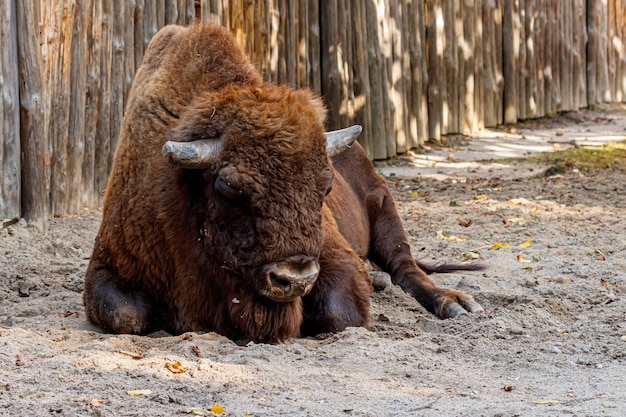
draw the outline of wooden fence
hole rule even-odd
[[[228,26],[267,80],[312,89],[323,95],[329,109],[328,129],[359,123],[365,127],[360,140],[371,159],[386,159],[447,133],[468,133],[490,126],[577,109],[597,102],[626,101],[625,0],[195,0],[3,0],[0,15],[0,219],[22,217],[46,221],[47,215],[61,215],[100,205],[117,140],[128,90],[147,44],[160,27],[172,23],[185,25],[198,18]]]

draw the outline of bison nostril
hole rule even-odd
[[[282,278],[274,273],[270,273],[270,282],[273,287],[280,289],[285,293],[289,293],[291,289],[291,283],[288,279]]]

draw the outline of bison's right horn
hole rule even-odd
[[[167,141],[162,148],[162,154],[165,159],[174,165],[187,169],[201,169],[208,168],[218,156],[222,148],[222,143],[220,140],[211,139],[207,140],[198,140],[190,142],[183,142]]]
[[[328,156],[331,157],[338,155],[350,147],[358,137],[362,131],[362,127],[359,125],[355,125],[348,128],[332,131],[326,133],[327,143],[327,147],[326,147]]]

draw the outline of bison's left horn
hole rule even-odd
[[[326,133],[327,143],[326,150],[327,148],[327,154],[331,157],[338,155],[350,147],[358,137],[362,131],[362,127],[359,125],[355,125],[348,128],[332,131]]]
[[[201,169],[208,168],[219,155],[222,148],[222,141],[214,139],[212,140],[198,140],[190,142],[183,142],[167,141],[162,148],[162,155],[167,161],[177,166],[188,169]]]

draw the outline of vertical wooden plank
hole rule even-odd
[[[101,12],[101,32],[100,46],[100,78],[99,107],[96,134],[95,147],[94,188],[97,195],[97,204],[101,202],[106,186],[109,170],[109,156],[111,153],[111,104],[113,45],[112,39],[113,33],[113,13],[112,2],[103,0]],[[144,20],[144,29],[149,22],[146,21],[147,14]],[[145,44],[147,32],[144,30],[144,44]],[[147,11],[149,8],[149,0],[145,4]]]
[[[135,0],[127,0],[122,4],[123,12],[125,16],[123,32],[123,57],[124,63],[123,86],[123,106],[122,111],[124,110],[135,73],[135,69],[138,68],[139,64],[135,65],[135,49],[134,45],[135,33]]]
[[[600,0],[587,0],[587,31],[588,35],[587,58],[586,66],[587,72],[587,99],[590,106],[599,102],[597,100],[598,95],[597,86],[597,72],[598,50],[599,26],[599,10]]]
[[[441,0],[427,0],[427,13],[428,71],[429,75],[428,90],[429,139],[434,140],[439,140],[442,133],[443,109],[443,89],[445,88],[444,49],[445,38],[444,29],[444,18]]]
[[[100,77],[102,46],[100,42],[102,38],[102,1],[94,0],[92,2],[90,23],[85,25],[87,40],[88,60],[86,82],[84,142],[84,148],[82,174],[82,190],[81,205],[92,208],[98,201],[98,196],[95,187],[95,155],[97,131],[97,123],[99,115],[100,99]],[[143,46],[143,38],[139,36],[138,40]]]
[[[379,30],[379,36],[383,69],[383,80],[382,84],[383,90],[383,120],[385,128],[384,133],[385,133],[384,140],[386,144],[388,158],[396,155],[396,143],[394,135],[395,129],[395,108],[394,103],[391,98],[392,82],[391,67],[392,69],[392,43],[389,16],[389,4],[390,0],[379,0],[377,21]]]
[[[587,40],[585,4],[585,0],[575,0],[573,7],[573,18],[572,41],[574,54],[573,59],[574,72],[573,73],[573,103],[574,111],[587,106],[586,93],[586,81],[585,77],[586,69],[586,46]],[[621,51],[618,51],[618,57],[621,56]]]
[[[368,156],[373,159],[372,115],[370,84],[368,68],[367,52],[366,48],[367,44],[367,29],[365,17],[365,8],[364,3],[360,0],[351,0],[350,5],[354,22],[353,41],[353,75],[354,89],[355,111],[355,122],[364,128],[358,140],[363,147]]]
[[[499,18],[498,13],[494,13],[495,5],[495,1],[488,0],[478,4],[479,9],[475,13],[482,13],[483,29],[483,57],[484,71],[483,75],[484,107],[484,122],[485,126],[493,126],[497,125],[497,107],[498,93],[496,69],[497,62],[496,49],[496,19]],[[470,127],[469,131],[477,130],[477,121],[474,126],[469,119],[466,123],[466,130]],[[473,13],[468,13],[470,22],[474,22]],[[480,73],[475,76],[480,77]]]
[[[536,87],[537,73],[536,48],[537,45],[535,37],[535,22],[536,18],[535,14],[537,7],[536,0],[525,0],[524,31],[526,39],[525,43],[526,47],[526,71],[527,75],[526,80],[526,98],[525,102],[526,110],[526,118],[534,118],[538,117],[537,98],[537,85]]]
[[[153,36],[157,33],[158,29],[157,9],[157,5],[155,0],[144,0],[143,31],[143,45],[144,52]],[[113,22],[110,22],[112,28],[113,26]]]
[[[410,109],[410,117],[409,124],[411,132],[416,134],[416,143],[412,143],[412,146],[418,146],[423,144],[428,138],[428,116],[427,93],[428,77],[426,55],[426,48],[425,9],[424,0],[408,0],[407,7],[408,24],[407,31],[409,35],[409,58],[411,70]]]
[[[287,66],[286,35],[287,25],[287,12],[286,14],[288,0],[278,0],[277,15],[275,20],[277,24],[276,28],[277,36],[277,77],[276,82],[280,84],[288,83]]]
[[[165,8],[165,25],[174,24],[178,23],[178,6],[176,0],[166,0],[164,8]]]
[[[297,60],[297,85],[303,87],[308,87],[310,78],[308,57],[309,51],[309,12],[308,8],[309,4],[309,0],[298,0],[298,19],[299,23],[298,28],[298,42],[297,51],[298,55]]]
[[[474,106],[474,51],[475,47],[474,42],[474,32],[476,29],[476,18],[477,14],[475,0],[464,0],[459,10],[459,14],[456,18],[462,20],[462,31],[459,41],[459,84],[462,90],[459,95],[459,132],[464,133],[469,133],[477,130],[476,113]],[[491,44],[492,38],[483,45],[483,51],[488,48],[487,44]],[[482,6],[479,2],[479,12],[482,18]],[[485,68],[485,80],[490,69]],[[486,24],[483,24],[481,28],[484,33]]]
[[[187,2],[194,3],[194,0],[176,0],[177,8],[177,25],[187,25],[186,17],[187,7]],[[209,8],[205,9],[207,5],[209,0],[201,0],[201,12]],[[207,19],[203,21],[208,21]],[[195,14],[195,9],[194,12]]]
[[[442,90],[443,94],[443,98],[442,102],[443,106],[442,113],[443,118],[442,123],[442,134],[452,133],[457,132],[458,120],[456,120],[456,108],[458,108],[458,87],[457,82],[458,70],[455,25],[455,14],[454,5],[460,3],[456,2],[444,1],[442,4],[444,11],[444,52],[445,88]]]
[[[186,0],[186,6],[184,18],[184,25],[188,25],[196,20],[196,13],[195,4],[194,0]]]
[[[484,42],[482,11],[480,8],[476,8],[474,15],[475,17],[475,32],[474,49],[474,71],[475,76],[474,81],[474,105],[476,117],[476,129],[480,130],[484,128],[484,119],[485,109],[484,105],[485,101],[485,83],[482,75],[485,71],[484,54],[483,48]]]
[[[620,54],[620,64],[619,87],[621,94],[619,101],[626,102],[626,0],[621,0],[620,9],[620,26],[621,32],[620,43],[621,47]]]
[[[378,26],[378,12],[376,2],[367,1],[365,5],[365,13],[367,32],[367,52],[368,68],[371,92],[370,101],[372,108],[372,121],[373,159],[386,159],[388,156],[386,142],[386,128],[383,115],[384,111],[383,105],[383,101],[387,99],[383,93],[383,64],[381,54]]]
[[[8,0],[7,4],[0,9],[0,160],[0,220],[10,218],[17,218],[21,216],[20,204],[21,200],[21,187],[20,138],[19,134],[20,124],[18,61],[16,0]]]
[[[402,1],[394,0],[390,0],[389,18],[391,37],[391,72],[390,97],[393,103],[395,111],[394,116],[394,130],[393,132],[395,148],[395,153],[403,153],[410,148],[406,123],[407,97],[406,89],[405,60],[409,60],[404,56],[407,49],[406,38],[402,33],[405,29],[404,24]]]
[[[339,114],[341,103],[341,91],[338,54],[339,36],[337,0],[323,0],[320,2],[321,22],[321,49],[322,61],[321,70],[323,75],[322,80],[322,91],[328,111],[327,124],[327,130],[334,130],[340,128]]]
[[[518,68],[519,46],[520,41],[519,36],[519,31],[515,25],[516,13],[515,0],[504,0],[503,27],[503,66],[504,88],[504,123],[515,123],[518,117],[517,106],[517,102],[518,96],[517,92],[519,83],[518,78]]]
[[[156,21],[157,27],[158,29],[162,28],[165,24],[165,6],[166,0],[155,0],[156,10]],[[123,9],[125,5],[120,5],[120,8]]]
[[[59,83],[52,99],[52,107],[55,113],[50,119],[50,138],[52,146],[51,161],[50,208],[52,215],[62,215],[67,212],[68,186],[68,157],[67,153],[70,110],[72,43],[73,29],[76,7],[71,1],[63,4],[63,16],[59,33],[60,51],[55,69],[59,74],[58,78]]]
[[[571,34],[573,22],[572,19],[572,1],[561,1],[560,6],[559,39],[560,41],[559,56],[559,77],[561,97],[561,101],[559,109],[561,111],[573,109],[572,102],[572,38]]]
[[[525,6],[526,0],[516,0],[517,6],[516,5],[514,25],[516,25],[519,35],[518,73],[517,100],[517,113],[518,119],[527,119],[526,108],[526,86],[529,72],[526,61],[527,54],[526,48],[525,17]]]
[[[471,69],[466,67],[466,61],[467,41],[465,37],[465,24],[464,17],[468,12],[475,13],[475,9],[473,7],[466,10],[465,1],[454,2],[454,34],[456,41],[456,50],[455,50],[457,66],[457,70],[455,82],[456,88],[455,107],[450,110],[454,113],[454,128],[455,133],[460,133],[465,132],[465,117],[466,110],[465,101],[467,94],[466,87],[466,72],[473,73],[473,66]],[[471,22],[472,26],[475,23]]]
[[[87,79],[87,68],[88,56],[86,32],[90,26],[91,14],[91,0],[84,0],[76,3],[76,9],[73,27],[71,68],[70,100],[67,156],[68,160],[67,167],[68,184],[67,203],[67,211],[63,213],[78,213],[82,207],[81,198],[82,180],[83,176],[82,172],[85,144],[86,85]]]
[[[299,28],[298,15],[298,2],[293,0],[288,2],[287,7],[283,14],[287,19],[285,22],[283,27],[286,34],[285,41],[286,65],[287,81],[292,87],[296,87],[298,84],[297,76],[298,60],[298,32]]]
[[[321,80],[321,53],[320,49],[321,39],[320,18],[319,11],[319,0],[308,0],[309,10],[309,18],[308,22],[309,34],[309,51],[308,55],[310,68],[309,85],[316,93],[320,94],[322,93]]]
[[[551,115],[556,113],[557,110],[554,78],[555,70],[554,61],[555,63],[554,50],[553,46],[556,41],[556,0],[546,0],[546,23],[544,49],[544,108],[545,114]]]
[[[145,48],[144,39],[144,24],[145,4],[145,0],[135,0],[134,25],[133,24],[134,32],[134,37],[133,41],[135,70],[138,69],[142,62]]]
[[[352,20],[349,1],[338,2],[337,10],[338,14],[337,18],[338,22],[338,27],[342,28],[339,32],[339,44],[337,50],[337,57],[340,81],[341,95],[341,99],[339,115],[339,123],[340,127],[345,127],[354,123],[354,93],[353,89],[352,58]]]
[[[534,13],[534,21],[533,32],[535,47],[535,56],[536,66],[534,76],[535,76],[536,100],[537,109],[536,112],[538,118],[546,115],[545,103],[544,80],[545,58],[545,45],[546,41],[545,37],[546,25],[546,7],[545,0],[536,0],[536,7]]]
[[[126,0],[112,0],[113,6],[113,28],[111,40],[112,44],[111,95],[110,134],[110,147],[108,167],[107,171],[110,172],[115,150],[117,146],[123,116],[124,102],[125,78],[125,36],[126,20],[124,4]],[[157,10],[157,22],[159,22],[158,9]]]
[[[18,57],[20,117],[20,136],[22,172],[21,184],[22,194],[22,216],[29,221],[35,221],[46,231],[48,207],[48,195],[46,191],[45,164],[46,149],[42,120],[43,120],[41,67],[40,48],[38,43],[37,22],[33,6],[33,2],[25,0],[16,0],[17,37]]]

